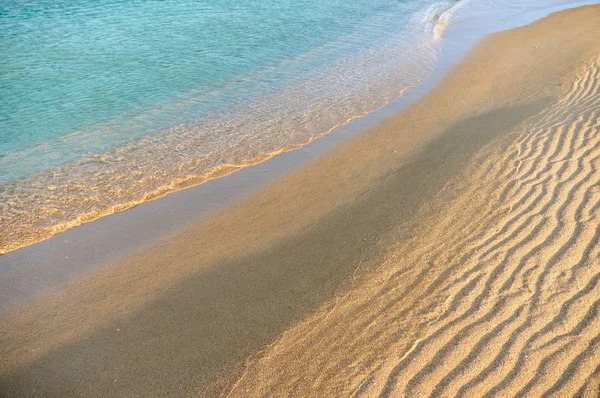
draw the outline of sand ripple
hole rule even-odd
[[[422,211],[425,226],[409,241],[396,243],[385,263],[371,267],[374,271],[362,272],[358,266],[353,287],[317,314],[285,333],[279,341],[248,361],[247,372],[234,386],[229,396],[308,396],[356,396],[459,397],[524,396],[599,396],[600,373],[600,59],[584,67],[570,90],[554,105],[530,119],[479,154],[465,174],[448,185],[436,201]]]

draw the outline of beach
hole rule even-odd
[[[88,272],[2,316],[0,322],[0,392],[6,396],[241,396],[363,396],[598,396],[600,383],[600,173],[600,6],[587,6],[555,13],[532,24],[487,36],[434,88],[411,106],[238,202],[103,267]]]

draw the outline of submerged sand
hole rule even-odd
[[[558,13],[525,27],[495,34],[485,39],[437,89],[409,109],[232,208],[65,288],[2,319],[0,325],[0,390],[8,396],[540,396],[598,395],[600,368],[600,7],[592,6]]]

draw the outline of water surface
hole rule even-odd
[[[63,230],[176,190],[218,177],[305,144],[353,120],[377,110],[423,82],[435,68],[446,27],[471,21],[494,21],[569,1],[523,2],[504,1],[358,0],[315,0],[266,2],[257,0],[178,0],[156,1],[107,0],[52,0],[44,1],[3,1],[0,10],[0,165],[0,253],[47,238]]]

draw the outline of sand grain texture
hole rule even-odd
[[[291,330],[250,366],[229,396],[303,395],[303,391],[318,391],[327,396],[461,396],[597,396],[600,359],[600,59],[584,66],[571,90],[558,103],[520,124],[509,136],[478,154],[470,168],[445,188],[457,194],[449,203],[445,192],[427,210],[438,214],[412,238],[394,248],[382,265],[373,268],[327,310]]]
[[[412,107],[235,206],[48,295],[0,319],[0,390],[8,396],[299,396],[409,396],[597,396],[600,373],[600,80],[600,7],[593,6],[557,13],[534,24],[487,37],[437,88]]]

